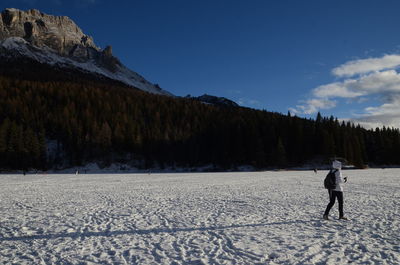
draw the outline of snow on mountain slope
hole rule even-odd
[[[337,220],[338,215],[337,204],[331,209],[331,221],[322,220],[322,215],[328,201],[328,193],[323,187],[323,179],[328,171],[292,171],[270,172],[161,174],[125,174],[1,175],[0,190],[0,263],[11,264],[333,264],[400,264],[399,228],[400,210],[399,204],[400,190],[399,169],[345,170],[344,175],[350,177],[344,192],[344,210],[350,221]]]
[[[39,62],[62,68],[72,68],[87,72],[99,74],[112,79],[120,81],[126,84],[151,93],[172,96],[172,94],[147,81],[146,79],[122,65],[117,65],[114,72],[98,65],[94,59],[84,62],[80,62],[67,57],[60,56],[51,49],[49,48],[39,48],[32,45],[20,37],[10,37],[0,42],[0,50],[1,52],[0,57],[16,58],[19,57],[28,57]]]

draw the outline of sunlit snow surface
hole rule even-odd
[[[344,171],[344,175],[349,177],[349,182],[345,188],[345,213],[351,221],[337,221],[337,204],[331,210],[331,221],[320,220],[328,200],[327,192],[322,186],[322,180],[327,172],[294,171],[243,173],[144,174],[48,175],[0,175],[0,264],[348,264],[400,264],[400,169],[373,169],[375,170]]]

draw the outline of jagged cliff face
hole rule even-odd
[[[85,57],[89,57],[88,48],[98,51],[100,50],[94,43],[92,37],[85,35],[79,27],[69,18],[65,16],[51,16],[34,9],[26,11],[22,11],[17,9],[5,9],[0,15],[0,39],[4,39],[10,37],[19,37],[23,38],[30,43],[38,47],[48,47],[56,51],[60,54],[66,56]]]
[[[37,10],[33,9],[26,11],[10,8],[0,12],[0,59],[5,57],[8,61],[23,57],[27,57],[42,63],[61,68],[72,68],[86,73],[89,72],[122,82],[145,91],[158,94],[173,95],[168,92],[163,90],[157,85],[151,83],[135,72],[125,67],[117,58],[113,56],[111,46],[107,46],[103,51],[95,45],[93,38],[83,33],[81,29],[69,18],[65,16],[54,16],[45,14]]]

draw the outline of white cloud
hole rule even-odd
[[[400,93],[400,74],[393,70],[386,70],[388,71],[370,73],[372,74],[362,76],[357,79],[348,79],[341,82],[337,82],[317,87],[312,92],[315,97],[322,98],[354,98],[377,93],[378,94],[396,93]]]
[[[372,128],[381,127],[383,126],[400,128],[400,93],[393,93],[388,96],[382,97],[385,102],[379,106],[373,107],[366,107],[363,113],[351,119],[355,122],[359,123],[365,127]]]
[[[400,95],[395,95],[388,100],[390,102],[385,103],[378,107],[369,107],[365,108],[365,112],[366,112],[365,116],[371,116],[388,115],[395,116],[393,115],[398,115],[400,119]]]
[[[396,127],[400,128],[400,73],[395,70],[400,66],[400,55],[386,55],[380,58],[373,58],[348,62],[336,68],[332,71],[336,76],[343,77],[348,77],[343,80],[319,86],[311,90],[311,99],[304,101],[300,101],[301,104],[289,110],[295,113],[308,114],[312,114],[324,109],[330,109],[336,107],[338,102],[346,102],[349,104],[354,104],[370,102],[374,107],[366,107],[356,114],[350,114],[346,119],[370,128],[385,126]],[[342,99],[346,100],[340,101]]]
[[[365,113],[356,117],[352,118],[352,122],[359,123],[365,127],[372,128],[385,126],[390,127],[395,127],[400,128],[400,107],[399,109],[400,100],[395,103],[385,103],[380,106],[376,107],[369,107],[365,109]]]
[[[396,55],[386,55],[380,58],[372,58],[356,60],[350,61],[333,69],[332,72],[335,76],[342,77],[348,77],[360,74],[364,74],[372,72],[379,71],[396,68],[400,66],[400,55],[394,54]]]
[[[362,95],[362,93],[361,92],[353,91],[351,89],[352,85],[358,81],[356,80],[347,80],[344,82],[337,82],[325,85],[320,86],[314,89],[313,91],[313,95],[320,98],[338,97],[347,98],[352,98],[357,97]]]
[[[290,111],[296,114],[300,113],[303,114],[312,114],[317,112],[318,110],[323,109],[330,109],[335,107],[336,105],[336,101],[332,101],[327,99],[309,99],[311,100],[304,101],[304,103],[300,105],[297,105],[296,108],[290,108]]]
[[[371,100],[369,97],[359,97],[357,98],[350,98],[345,101],[347,103],[345,104],[349,104],[358,103],[359,104],[367,102]]]
[[[364,76],[359,79],[353,84],[348,87],[355,91],[360,91],[366,94],[379,93],[400,93],[400,75],[394,70],[387,70],[389,71],[378,72],[370,74],[371,75]]]

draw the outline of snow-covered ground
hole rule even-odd
[[[350,177],[345,192],[345,213],[351,221],[337,221],[337,204],[332,208],[331,221],[320,220],[328,200],[328,193],[321,185],[326,172],[296,171],[238,173],[152,174],[39,175],[0,175],[0,264],[348,264],[400,264],[400,170],[396,169],[344,170],[344,175]]]

